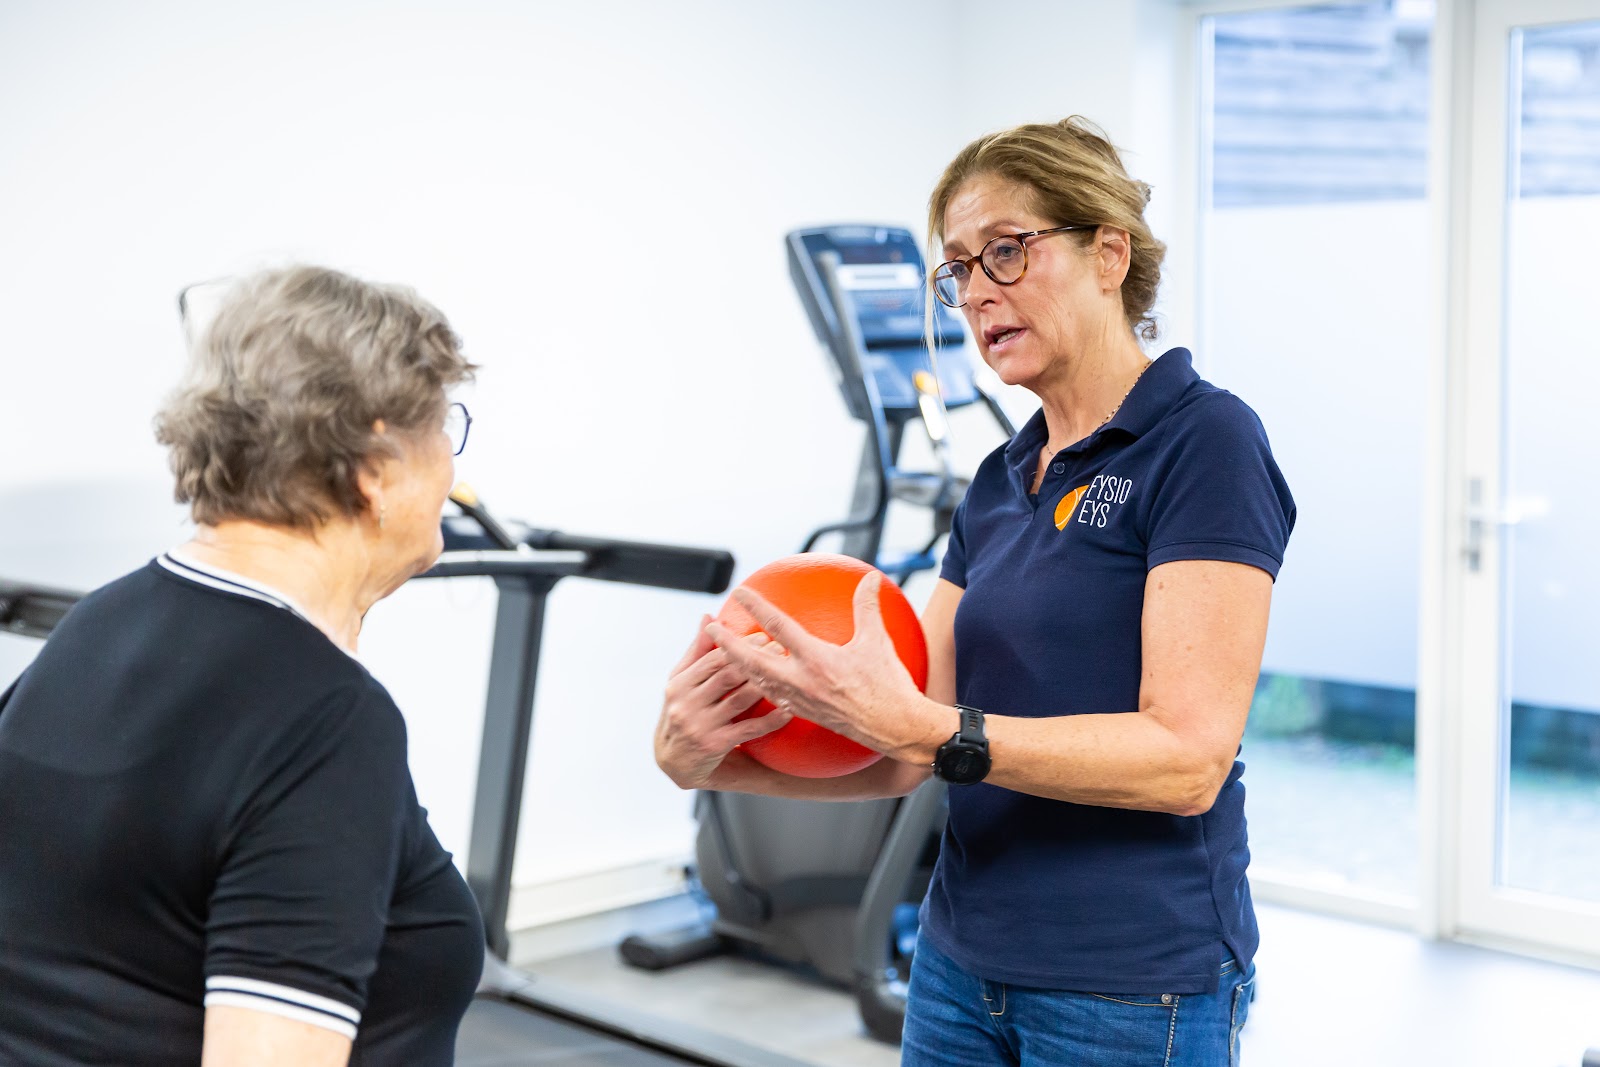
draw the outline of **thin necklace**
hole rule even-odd
[[[1092,430],[1091,434],[1101,428],[1115,416],[1152,362],[1147,360],[1124,395],[1112,409],[1108,411],[1099,424]],[[1060,448],[1051,448],[1048,439],[1040,461],[1041,473],[1046,461],[1046,458],[1055,454]],[[1067,447],[1063,445],[1059,447]]]

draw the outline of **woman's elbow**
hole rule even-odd
[[[1233,761],[1231,757],[1225,761],[1209,761],[1188,769],[1174,785],[1171,801],[1165,810],[1171,814],[1187,817],[1203,816],[1212,809],[1231,772]]]
[[[1216,793],[1197,792],[1179,799],[1169,807],[1168,813],[1183,817],[1196,817],[1206,815],[1215,804]]]

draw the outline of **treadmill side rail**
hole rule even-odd
[[[905,1013],[905,986],[890,965],[891,930],[894,907],[901,900],[915,868],[930,826],[935,825],[946,797],[947,783],[931,777],[902,802],[862,898],[855,930],[855,993],[864,1024],[873,1037],[892,1044],[900,1043]]]
[[[686,1062],[711,1067],[811,1067],[803,1061],[666,1018],[645,1013],[570,987],[517,971],[489,956],[477,995],[519,1005],[590,1027],[667,1055]]]

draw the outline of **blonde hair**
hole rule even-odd
[[[1132,331],[1149,341],[1157,336],[1157,325],[1151,313],[1160,283],[1160,268],[1167,247],[1154,237],[1142,214],[1150,196],[1150,186],[1127,175],[1117,150],[1097,126],[1076,114],[1054,124],[1025,124],[977,139],[963,149],[946,168],[929,200],[928,235],[930,249],[940,246],[947,207],[957,190],[976,177],[994,176],[1024,189],[1030,210],[1057,225],[1111,226],[1128,231],[1131,247],[1128,273],[1120,289],[1124,313]],[[1078,239],[1085,248],[1095,234],[1086,230]]]
[[[297,266],[255,274],[234,284],[192,350],[187,377],[155,418],[156,438],[169,449],[177,502],[190,504],[193,521],[207,525],[230,519],[246,519],[291,528],[314,529],[334,515],[355,516],[367,509],[356,475],[376,461],[400,454],[392,437],[373,430],[380,419],[388,430],[416,433],[443,421],[449,388],[470,378],[476,367],[462,356],[459,341],[441,312],[405,287],[374,284],[321,267]]]

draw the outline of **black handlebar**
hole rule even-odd
[[[41,639],[46,638],[65,615],[82,597],[81,593],[0,580],[0,631]]]
[[[634,542],[567,534],[557,530],[523,527],[512,524],[502,528],[517,545],[544,552],[580,553],[583,558],[573,573],[589,579],[713,594],[725,592],[730,584],[735,561],[731,553],[723,550]],[[443,524],[446,553],[484,553],[483,559],[502,555],[509,566],[516,556],[503,548],[498,537],[491,536],[474,516],[448,517]],[[453,564],[453,574],[467,573],[464,561],[446,560],[440,562]]]

